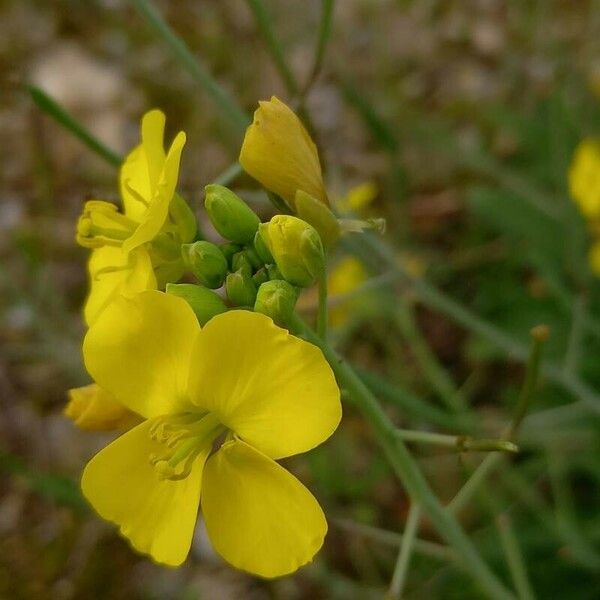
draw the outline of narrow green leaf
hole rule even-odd
[[[242,110],[225,90],[193,55],[185,43],[168,25],[149,0],[133,0],[134,5],[139,13],[172,51],[173,55],[192,77],[197,84],[211,97],[217,106],[239,132],[243,133],[250,120],[247,114]]]
[[[92,150],[108,162],[114,166],[119,166],[124,159],[106,146],[96,138],[82,125],[71,115],[42,90],[34,85],[28,85],[27,89],[32,99],[39,108],[54,119]]]

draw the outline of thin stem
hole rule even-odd
[[[330,519],[331,523],[339,528],[350,532],[354,535],[364,536],[373,540],[381,544],[398,548],[400,547],[403,539],[403,535],[399,533],[341,518]],[[416,538],[414,541],[414,547],[415,551],[426,556],[443,560],[457,561],[457,556],[454,550],[447,546],[426,540]]]
[[[445,509],[434,494],[419,467],[395,432],[395,428],[373,395],[350,366],[336,354],[334,350],[302,322],[298,317],[294,316],[293,323],[297,331],[303,331],[306,338],[311,342],[320,347],[342,386],[371,425],[376,434],[376,441],[381,445],[392,468],[405,487],[412,500],[420,505],[442,537],[457,550],[465,567],[477,581],[490,598],[505,599],[514,598],[484,561],[453,515]]]
[[[455,411],[464,410],[465,404],[452,380],[435,356],[424,337],[419,330],[414,314],[413,308],[408,301],[401,301],[395,313],[396,320],[403,335],[406,339],[420,366],[423,373],[428,380],[431,386],[448,407]]]
[[[512,579],[520,600],[534,600],[535,596],[529,580],[522,553],[509,515],[507,513],[496,515],[495,522],[504,551]]]
[[[243,171],[241,165],[236,161],[228,167],[214,179],[212,183],[220,185],[227,186],[233,182]]]
[[[318,336],[325,341],[327,337],[328,321],[327,285],[327,276],[325,270],[318,279],[318,304],[317,327]]]
[[[301,99],[304,101],[321,70],[326,48],[331,34],[333,12],[335,3],[334,0],[322,0],[321,5],[321,15],[313,64],[311,71],[301,91]]]
[[[470,451],[481,452],[492,452],[496,451],[513,453],[517,453],[519,449],[517,445],[507,440],[501,439],[474,439],[467,436],[458,436],[413,430],[397,429],[396,433],[403,441],[437,445],[454,448],[457,452],[466,452]]]
[[[572,373],[576,373],[581,357],[582,345],[584,334],[587,303],[585,297],[582,295],[577,297],[574,303],[572,313],[572,321],[564,361],[564,368],[566,372]]]
[[[420,518],[420,508],[418,504],[413,503],[410,508],[402,541],[391,583],[388,595],[389,600],[401,600],[410,561],[413,551]]]
[[[262,0],[247,0],[247,3],[253,15],[261,35],[265,42],[269,52],[281,76],[290,95],[295,96],[300,92],[294,76],[285,59],[282,48],[272,26],[272,21]]]
[[[176,59],[188,72],[197,84],[212,98],[216,105],[224,114],[239,132],[243,133],[250,120],[247,114],[242,111],[229,94],[196,59],[182,39],[172,30],[149,0],[131,0],[139,13],[162,39],[171,50]]]
[[[505,433],[505,437],[510,439],[514,438],[526,414],[534,394],[539,378],[540,366],[542,349],[549,336],[549,329],[545,326],[541,325],[531,329],[531,348],[524,381],[519,398],[513,421]],[[487,456],[478,466],[464,485],[450,502],[447,507],[450,512],[458,512],[470,499],[474,493],[485,480],[488,474],[498,466],[502,460],[502,454],[493,454]]]
[[[43,111],[50,116],[82,142],[89,148],[113,166],[118,167],[122,162],[124,158],[105,145],[94,136],[78,121],[41,89],[30,84],[26,88],[35,104]]]

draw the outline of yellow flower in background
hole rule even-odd
[[[350,318],[356,307],[356,299],[342,298],[344,296],[359,288],[367,279],[368,275],[361,262],[356,257],[348,256],[342,259],[331,271],[328,276],[328,293],[333,305],[329,311],[329,319],[332,327],[340,327],[346,324]]]
[[[112,396],[95,384],[69,390],[69,402],[63,412],[65,416],[71,419],[76,426],[83,430],[96,431],[105,431],[117,429],[128,429],[140,422],[140,418],[134,413],[115,400]]]
[[[372,182],[368,181],[350,189],[346,196],[337,200],[336,205],[337,209],[343,213],[353,213],[360,214],[373,203],[378,194],[378,187]]]
[[[247,129],[241,150],[239,160],[243,168],[266,188],[283,198],[290,208],[295,209],[296,191],[301,190],[328,205],[317,148],[300,120],[288,106],[274,96],[268,101],[261,101],[254,115],[253,123]]]
[[[89,461],[82,478],[83,493],[102,517],[117,524],[136,550],[150,555],[157,562],[173,566],[181,564],[189,553],[199,502],[213,548],[232,565],[264,577],[287,575],[311,560],[321,546],[328,526],[318,502],[299,481],[274,461],[307,451],[329,438],[342,418],[339,391],[330,367],[318,348],[289,334],[263,315],[247,311],[230,311],[214,317],[201,329],[190,306],[179,297],[149,290],[131,298],[120,298],[107,307],[88,330],[83,348],[86,367],[97,383],[117,400],[145,420],[113,442]]]
[[[588,219],[596,219],[600,217],[600,142],[593,139],[586,139],[579,144],[574,154],[568,174],[570,194],[579,207],[583,215]]]

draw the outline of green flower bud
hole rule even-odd
[[[237,271],[242,271],[246,276],[251,276],[253,272],[253,268],[251,263],[244,250],[235,254],[232,258],[231,262],[232,270]]]
[[[270,265],[266,265],[268,276],[270,280],[279,280],[283,279],[283,276],[277,265],[273,264],[268,264]]]
[[[260,258],[264,264],[274,263],[274,259],[270,252],[261,235],[260,230],[261,227],[266,226],[266,224],[261,224],[258,231],[256,232],[253,243],[256,253]]]
[[[205,186],[205,208],[214,227],[224,238],[239,244],[245,244],[252,241],[261,220],[248,206],[245,202],[229,189],[223,186],[215,184]]]
[[[242,248],[240,245],[232,243],[227,243],[225,244],[221,244],[219,247],[222,252],[227,260],[228,264],[231,265],[231,262],[234,255],[242,250]]]
[[[252,266],[255,269],[262,267],[264,263],[253,248],[253,245],[249,245],[244,249],[244,253]]]
[[[169,283],[166,287],[166,292],[173,295],[183,298],[190,305],[197,317],[200,325],[204,325],[213,317],[227,311],[227,307],[219,295],[212,291],[203,287],[192,284],[177,284]]]
[[[185,200],[179,194],[174,194],[169,207],[169,214],[178,232],[179,238],[182,242],[191,242],[196,235],[197,229],[197,223],[195,215]]]
[[[266,267],[261,267],[252,277],[254,283],[258,286],[267,281],[269,281],[269,275]]]
[[[325,265],[325,254],[319,234],[312,226],[299,218],[287,215],[276,215],[266,226],[260,228],[261,236],[268,247],[284,279],[293,284],[302,287],[309,287],[324,273]]]
[[[222,285],[228,270],[227,260],[221,251],[216,245],[206,241],[198,241],[191,244],[186,244],[182,245],[181,250],[183,258],[187,266],[198,280],[203,285],[209,288],[216,289]]]
[[[302,190],[297,190],[295,197],[295,206],[298,217],[309,223],[316,229],[320,236],[323,243],[326,248],[333,246],[340,236],[341,230],[338,220],[328,206]]]
[[[266,315],[272,318],[276,324],[283,326],[288,322],[294,310],[297,298],[297,293],[293,286],[285,280],[274,280],[263,283],[259,288],[254,306],[255,311]]]
[[[225,288],[229,299],[234,306],[242,306],[253,307],[257,293],[257,289],[251,277],[241,271],[237,271],[227,275],[225,282]]]

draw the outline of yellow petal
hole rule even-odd
[[[344,325],[348,320],[352,312],[352,299],[348,298],[342,298],[337,302],[335,301],[336,297],[343,296],[342,297],[356,289],[367,279],[367,274],[361,262],[355,257],[349,256],[340,261],[330,273],[328,277],[328,292],[335,303],[329,312],[329,316],[330,322],[333,327],[339,327]]]
[[[333,433],[341,418],[340,394],[332,370],[318,348],[289,334],[286,330],[276,326],[270,318],[258,313],[236,310],[215,316],[206,324],[197,338],[192,359],[190,398],[201,407],[217,414],[221,422],[247,442],[272,458],[280,458],[307,451],[321,443]]]
[[[123,244],[123,251],[128,252],[141,245],[152,240],[161,230],[168,216],[169,206],[175,192],[179,171],[179,166],[182,152],[186,139],[185,132],[179,132],[175,138],[168,152],[155,186],[151,189],[152,193],[148,207],[141,218],[140,224],[135,231]]]
[[[109,394],[95,383],[78,388],[70,389],[68,393],[69,401],[63,412],[65,416],[71,419],[77,427],[84,430],[95,431],[105,431],[117,429],[128,429],[139,423],[139,417],[120,404]]]
[[[209,450],[197,458],[189,476],[179,481],[160,479],[158,472],[150,463],[150,455],[164,452],[164,447],[152,440],[148,434],[152,421],[146,421],[120,437],[93,457],[84,470],[81,483],[83,494],[101,517],[118,525],[122,535],[127,538],[135,549],[150,556],[157,562],[172,566],[179,566],[188,555],[197,516],[203,467]]]
[[[156,288],[157,284],[149,255],[145,249],[139,248],[127,256],[120,248],[105,246],[92,251],[88,265],[90,284],[90,291],[84,309],[84,315],[86,323],[89,327],[104,309],[116,298],[122,295],[132,295],[141,291]]]
[[[184,299],[157,291],[145,291],[131,298],[121,297],[112,302],[101,314],[87,332],[83,345],[83,352],[86,368],[95,381],[129,409],[147,418],[194,409],[187,400],[187,388],[192,348],[200,327],[193,311]]]
[[[569,185],[572,198],[578,205],[584,216],[591,219],[600,217],[600,143],[594,139],[586,139],[580,143],[575,152],[569,171]]]
[[[240,569],[268,578],[282,576],[293,572],[311,560],[321,547],[327,530],[325,517],[317,501],[301,483],[281,466],[242,441],[234,440],[223,445],[219,451],[208,460],[204,471],[201,503],[208,534],[214,549],[228,562]]]
[[[299,119],[291,109],[277,98],[273,96],[270,101],[259,101],[259,108],[255,111],[253,123],[247,128],[239,159],[240,163],[245,170],[265,187],[282,197],[290,207],[294,208],[296,191],[301,190],[327,204],[327,197],[324,186],[317,148]]]
[[[121,168],[120,177],[120,189],[123,200],[125,214],[131,218],[139,222],[142,218],[147,208],[139,199],[140,197],[149,202],[158,181],[165,160],[164,143],[164,137],[165,115],[159,110],[154,109],[146,113],[142,119],[141,132],[142,142],[131,151],[126,158]],[[137,196],[132,191],[137,192]]]

